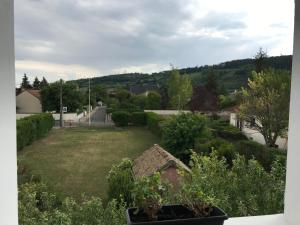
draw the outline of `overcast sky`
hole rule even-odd
[[[15,0],[15,40],[16,62],[16,83],[20,84],[23,73],[27,73],[31,80],[36,76],[40,77],[45,76],[49,82],[62,78],[66,80],[84,77],[102,76],[110,74],[128,72],[140,72],[149,73],[169,69],[171,63],[179,68],[215,64],[229,60],[253,57],[260,47],[267,51],[269,55],[292,54],[293,32],[294,0],[129,0]]]

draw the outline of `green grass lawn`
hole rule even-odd
[[[117,128],[97,129],[77,128],[71,129],[53,129],[48,136],[41,140],[35,142],[18,153],[18,158],[31,170],[34,175],[39,175],[43,181],[48,183],[54,190],[67,196],[71,196],[77,198],[83,193],[90,195],[99,196],[104,199],[106,198],[107,183],[105,179],[112,164],[117,163],[124,157],[135,158],[148,148],[159,141],[157,137],[144,128],[127,128],[123,129]]]

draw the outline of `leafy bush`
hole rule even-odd
[[[113,165],[107,177],[108,183],[108,198],[111,199],[116,199],[120,202],[122,200],[123,200],[129,205],[131,205],[133,201],[132,200],[131,194],[134,184],[134,179],[132,173],[132,167],[133,165],[131,160],[126,158],[121,161],[123,162],[116,165]]]
[[[147,114],[146,112],[147,118],[146,117],[147,123],[147,127],[151,132],[160,137],[161,137],[162,133],[162,124],[163,118],[160,116],[152,112],[148,112]]]
[[[218,120],[216,121],[214,121],[210,122],[209,126],[212,130],[214,135],[217,137],[223,138],[229,140],[234,140],[232,141],[239,140],[248,140],[246,136],[237,128],[233,126],[229,125],[229,123],[228,121]]]
[[[181,114],[177,116],[173,116],[168,119],[164,125],[163,130],[163,134],[162,138],[163,142],[163,146],[171,153],[176,156],[181,158],[183,160],[181,156],[191,149],[195,149],[194,148],[195,139],[201,137],[209,137],[210,133],[207,127],[207,120],[205,116],[198,114]]]
[[[257,160],[263,165],[265,169],[270,170],[272,164],[275,160],[279,160],[282,165],[285,165],[286,159],[286,153],[283,152],[277,149],[271,148],[269,148],[253,141],[247,141],[243,140],[235,143],[236,149],[236,150],[239,154],[244,155],[246,159],[252,159],[253,157]]]
[[[237,155],[233,161],[233,165],[230,167],[224,158],[220,160],[216,152],[214,151],[208,156],[200,156],[195,153],[192,156],[191,166],[192,172],[188,179],[185,179],[186,185],[189,185],[192,190],[202,192],[207,196],[212,196],[218,201],[217,205],[226,211],[231,216],[249,216],[282,213],[284,204],[285,176],[285,167],[277,161],[273,162],[270,172],[268,172],[255,160],[250,160],[247,162],[243,156]]]
[[[138,126],[142,126],[146,125],[147,121],[147,116],[145,112],[133,112],[130,116],[130,122],[134,125]]]
[[[122,127],[124,126],[128,126],[129,118],[129,113],[128,113],[124,111],[117,111],[112,113],[112,119],[117,126],[121,126]]]
[[[54,120],[51,114],[43,113],[41,113],[17,120],[17,149],[20,150],[24,147],[31,144],[32,142],[41,138],[45,136],[52,128],[54,124]]]
[[[64,225],[100,224],[105,225],[126,225],[125,212],[125,207],[124,203],[113,200],[109,202],[105,208],[103,205],[101,199],[93,197],[89,198],[83,196],[82,200],[77,202],[71,198],[67,198],[60,200],[54,193],[50,193],[46,185],[39,183],[27,183],[20,186],[19,191],[19,199],[18,203],[19,211],[19,225],[55,225],[59,224]]]
[[[228,163],[232,165],[232,161],[235,156],[236,152],[235,146],[230,142],[224,139],[220,138],[207,139],[201,138],[197,138],[195,144],[195,152],[199,153],[200,154],[208,155],[213,151],[215,150],[217,155],[219,156],[219,158],[225,157]]]
[[[162,182],[161,177],[159,173],[155,173],[154,175],[147,177],[143,177],[139,179],[134,183],[134,187],[133,191],[132,196],[134,200],[134,204],[137,208],[137,212],[141,211],[147,214],[150,221],[152,220],[156,220],[157,218],[157,214],[160,210],[162,206],[163,202],[163,193],[167,190],[167,186],[166,184]]]

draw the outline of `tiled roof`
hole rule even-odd
[[[29,89],[22,91],[21,94],[26,91],[32,95],[40,100],[41,100],[41,97],[40,90],[36,90]]]
[[[182,162],[169,153],[159,146],[160,145],[155,144],[154,146],[147,150],[140,156],[134,160],[133,173],[136,178],[144,176],[149,176],[156,172],[159,172],[170,167],[182,168],[183,169],[190,172],[190,169]]]

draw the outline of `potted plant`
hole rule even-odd
[[[207,196],[196,188],[188,185],[183,185],[178,195],[177,200],[181,204],[171,205],[163,205],[163,196],[166,192],[169,186],[161,181],[159,173],[156,173],[152,176],[148,177],[144,177],[135,182],[135,186],[133,192],[134,203],[138,208],[129,208],[126,212],[127,224],[130,225],[223,225],[224,221],[229,217],[220,209],[214,206],[213,207],[214,198]]]

